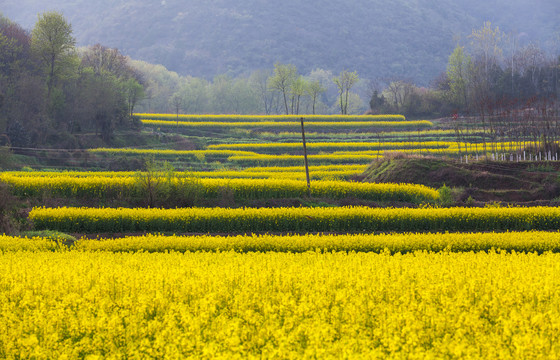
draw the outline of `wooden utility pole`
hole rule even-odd
[[[305,135],[304,126],[304,119],[305,118],[301,117],[301,123],[302,139],[303,143],[304,159],[306,173],[307,187],[307,194],[310,198],[311,193],[310,188],[310,180],[308,163],[306,145]]]

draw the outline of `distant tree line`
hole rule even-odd
[[[0,133],[2,137],[0,144],[23,148],[41,146],[65,148],[75,148],[80,146],[77,134],[94,133],[106,142],[110,141],[116,128],[129,128],[131,124],[131,115],[137,102],[144,96],[141,75],[129,65],[129,60],[116,49],[111,49],[98,44],[84,49],[76,48],[71,26],[59,12],[47,12],[40,15],[31,33],[6,18],[0,16]]]
[[[449,58],[446,74],[439,83],[444,99],[453,109],[452,123],[456,132],[458,144],[468,142],[482,143],[480,147],[475,147],[475,151],[486,155],[490,153],[494,159],[517,160],[558,160],[560,129],[560,54],[548,55],[535,44],[519,46],[517,37],[503,33],[498,27],[493,28],[488,21],[481,28],[471,31],[469,46],[457,46]],[[465,147],[465,153],[474,151]],[[481,134],[475,135],[478,130]]]
[[[449,57],[447,68],[429,87],[418,87],[410,79],[395,77],[372,80],[359,79],[357,72],[343,71],[337,76],[328,70],[318,68],[305,75],[299,73],[295,65],[276,63],[274,68],[255,70],[243,76],[233,77],[227,74],[216,75],[212,80],[180,75],[161,66],[129,59],[118,51],[98,44],[87,48],[76,48],[71,26],[60,13],[48,12],[40,15],[33,29],[29,32],[0,15],[0,135],[0,145],[8,143],[15,147],[45,145],[67,148],[79,147],[82,134],[96,134],[102,141],[109,142],[116,129],[133,127],[133,112],[265,114],[355,114],[367,112],[403,114],[409,118],[448,117],[455,113],[469,115],[487,114],[506,103],[522,108],[532,99],[559,99],[560,83],[560,55],[549,56],[535,44],[520,46],[517,38],[503,33],[489,23],[471,33],[464,45],[460,43]]]
[[[516,36],[503,34],[498,28],[493,29],[490,23],[486,23],[479,29],[475,29],[467,38],[464,45],[458,45],[449,57],[446,71],[432,81],[431,87],[419,87],[409,78],[391,77],[372,80],[359,79],[356,72],[344,71],[337,76],[328,70],[316,69],[306,75],[299,74],[295,65],[277,63],[273,69],[256,70],[246,76],[232,77],[225,74],[217,75],[211,82],[201,78],[183,77],[160,66],[133,60],[133,66],[146,78],[146,99],[140,103],[138,110],[148,112],[263,114],[300,113],[347,114],[368,112],[403,114],[409,118],[438,117],[447,117],[454,113],[477,115],[491,102],[515,101],[520,104],[534,97],[545,98],[558,98],[559,90],[560,55],[549,56],[535,44],[520,45]]]
[[[255,70],[247,76],[232,77],[226,74],[217,75],[210,81],[200,78],[185,76],[169,71],[161,65],[154,65],[140,61],[132,61],[132,65],[145,78],[146,96],[138,105],[138,111],[145,112],[199,113],[264,114],[358,114],[367,111],[367,103],[363,100],[366,93],[365,82],[360,80],[356,72],[343,71],[337,76],[325,69],[316,69],[307,75],[300,74],[294,64],[276,63],[273,69],[263,69]]]
[[[472,30],[465,45],[458,44],[449,58],[446,71],[438,78],[434,80],[432,88],[420,88],[405,79],[394,78],[378,80],[370,83],[370,108],[376,113],[401,113],[410,117],[427,116],[449,116],[453,113],[476,116],[493,112],[496,107],[502,108],[505,103],[518,108],[526,107],[527,102],[538,100],[558,100],[560,96],[560,54],[547,55],[538,45],[531,43],[520,47],[518,36],[501,32],[498,27],[493,28],[490,22],[486,22],[481,28]],[[560,52],[560,35],[557,48]]]

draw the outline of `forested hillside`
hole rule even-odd
[[[465,36],[487,20],[507,33],[515,33],[521,44],[536,42],[544,49],[555,49],[555,35],[560,29],[560,5],[557,0],[496,0],[486,1],[406,0],[384,1],[380,0],[318,1],[209,0],[205,1],[183,0],[150,1],[146,0],[88,1],[53,0],[46,3],[41,0],[4,0],[0,12],[25,27],[31,28],[37,19],[37,14],[49,10],[61,11],[72,24],[78,45],[90,45],[98,43],[117,48],[133,58],[163,65],[179,74],[210,78],[218,74],[228,73],[235,76],[261,68],[271,68],[275,62],[292,63],[305,74],[317,67],[338,72],[345,69],[356,70],[362,78],[396,77],[409,78],[419,84],[427,84],[442,72],[459,37],[468,42]]]

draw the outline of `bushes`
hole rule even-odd
[[[146,171],[136,173],[134,179],[135,194],[139,195],[144,197],[145,204],[150,207],[173,206],[177,206],[182,207],[195,205],[199,199],[203,197],[204,192],[204,188],[196,178],[184,177],[177,177],[173,167],[167,161],[160,165],[152,159],[146,161]]]

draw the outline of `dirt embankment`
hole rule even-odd
[[[459,163],[453,160],[421,157],[396,156],[385,160],[372,163],[364,173],[357,179],[362,181],[375,182],[413,183],[439,188],[444,185],[454,188],[457,202],[462,203],[468,202],[483,203],[496,201],[513,204],[526,205],[560,205],[560,163],[550,162],[505,162],[483,161],[469,164]]]

